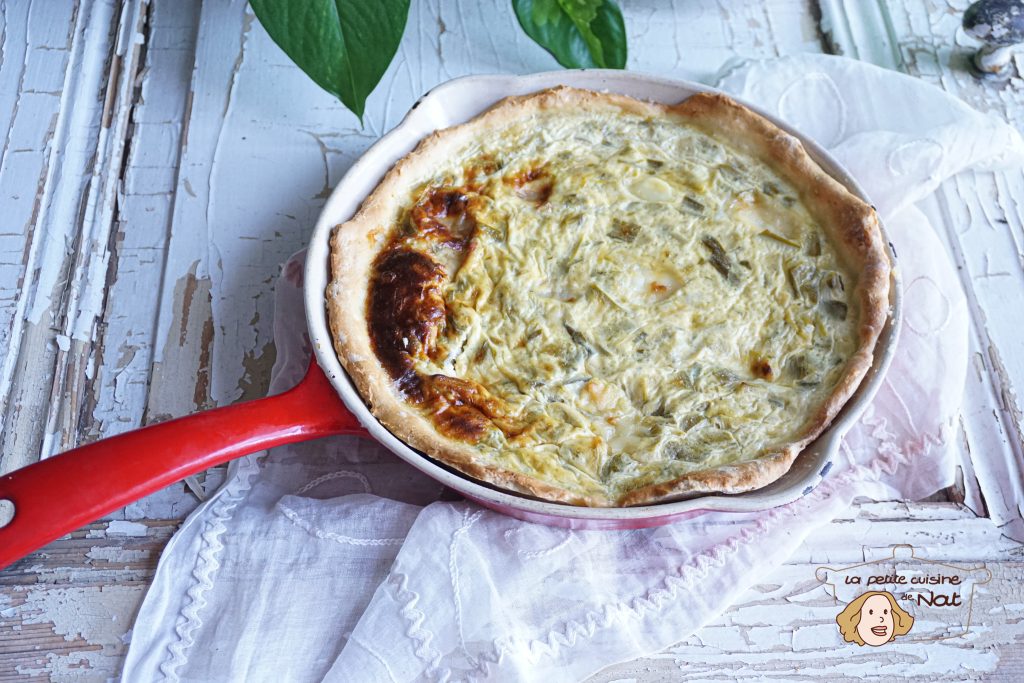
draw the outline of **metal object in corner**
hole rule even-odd
[[[1015,46],[1024,41],[1024,0],[978,0],[966,9],[962,24],[966,34],[984,43],[971,60],[972,71],[979,77],[1003,80],[1009,78],[1013,74],[1012,57]]]

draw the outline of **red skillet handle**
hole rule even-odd
[[[0,569],[50,541],[190,475],[249,453],[288,443],[337,434],[368,435],[344,405],[314,360],[302,382],[284,394],[207,411],[151,426],[79,447],[0,477]],[[14,503],[14,517],[3,527],[4,507]]]

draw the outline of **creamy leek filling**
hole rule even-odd
[[[469,380],[485,387],[525,429],[518,434],[492,428],[474,443],[484,460],[583,494],[616,498],[634,488],[701,470],[750,460],[800,438],[819,405],[831,394],[856,346],[857,304],[850,295],[857,283],[793,188],[768,166],[699,131],[672,121],[628,115],[558,114],[520,120],[455,155],[411,197],[409,206],[436,188],[459,188],[468,195],[475,229],[470,248],[459,251],[426,240],[420,245],[448,271],[443,291],[448,316],[435,353],[415,359],[415,370],[423,376],[439,374]],[[407,207],[399,229],[410,221]]]

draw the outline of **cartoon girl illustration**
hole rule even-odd
[[[906,634],[910,631],[914,621],[913,617],[898,605],[894,596],[885,591],[870,591],[864,593],[849,603],[836,619],[841,634],[846,642],[855,642],[861,646],[866,644],[877,647]]]

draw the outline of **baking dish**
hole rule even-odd
[[[373,438],[412,466],[479,504],[525,521],[582,529],[635,529],[681,521],[706,512],[752,512],[786,504],[813,490],[829,472],[842,438],[859,417],[879,387],[894,353],[902,316],[898,268],[893,269],[889,317],[876,346],[873,364],[855,394],[821,436],[802,452],[786,475],[762,489],[734,495],[704,495],[644,506],[617,508],[586,508],[545,501],[500,490],[461,475],[401,442],[373,417],[336,357],[327,324],[325,294],[329,278],[329,245],[332,228],[350,218],[396,160],[409,153],[422,138],[436,130],[469,120],[506,96],[524,94],[559,85],[615,92],[642,99],[674,103],[711,88],[693,83],[619,71],[585,70],[549,72],[525,76],[469,76],[444,83],[422,97],[399,125],[377,142],[352,166],[329,197],[316,224],[306,260],[304,298],[309,334],[316,360],[299,386],[283,394],[180,418],[77,448],[0,477],[0,568],[7,565],[41,545],[193,473],[240,456],[273,446],[335,434],[356,434]],[[768,113],[746,105],[801,140],[811,157],[862,200],[870,201],[852,177],[823,149]]]
[[[371,414],[336,357],[328,328],[323,298],[329,279],[329,242],[332,229],[352,216],[390,167],[413,149],[422,138],[436,130],[468,121],[505,97],[524,94],[559,85],[613,92],[673,104],[695,93],[714,89],[693,83],[612,70],[585,70],[542,73],[526,76],[470,76],[446,82],[423,96],[399,125],[368,150],[339,183],[325,205],[310,242],[305,275],[305,299],[307,322],[316,358],[350,411],[377,441],[421,471],[487,507],[526,521],[578,528],[637,528],[664,524],[708,511],[749,512],[785,504],[812,490],[828,472],[841,439],[871,400],[892,358],[900,321],[900,290],[897,273],[893,279],[889,320],[879,339],[873,365],[858,390],[830,427],[798,457],[790,471],[776,482],[752,492],[729,495],[706,495],[654,505],[625,508],[585,508],[544,501],[496,489],[469,479],[411,449],[382,426]],[[746,105],[799,139],[817,163],[859,197],[871,203],[854,179],[822,148],[761,109]]]

